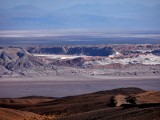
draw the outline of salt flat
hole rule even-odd
[[[81,55],[64,55],[50,54],[32,54],[37,57],[42,57],[52,59],[72,59],[80,57],[87,57],[89,56]]]

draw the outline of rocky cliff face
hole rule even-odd
[[[3,48],[5,49],[1,49],[0,56],[0,65],[4,67],[2,68],[6,68],[7,70],[14,71],[22,71],[26,69],[30,69],[38,67],[43,67],[44,64],[43,64],[41,60],[40,60],[36,57],[27,52],[25,49],[19,48]]]
[[[69,46],[60,46],[58,47],[34,47],[28,48],[28,52],[33,53],[49,54],[58,54],[73,55],[79,55],[94,56],[107,56],[115,54],[117,52],[111,47],[106,47],[108,46],[103,47],[89,46],[73,46],[75,47]]]
[[[155,55],[160,56],[160,49],[156,50],[153,50],[151,53]]]
[[[6,75],[11,75],[12,73],[24,75],[33,76],[47,76],[60,75],[58,74],[64,75],[68,74],[81,75],[114,75],[118,75],[116,76],[125,75],[135,75],[133,76],[146,74],[149,75],[160,75],[159,69],[160,61],[158,54],[159,54],[159,45],[155,46],[155,45],[151,46],[141,45],[142,46],[134,45],[101,45],[97,46],[42,46],[22,48],[11,47],[7,48],[0,48],[0,76]]]

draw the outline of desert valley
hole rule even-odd
[[[143,119],[154,119],[158,120],[160,116],[159,112],[160,108],[159,106],[160,100],[159,90],[160,66],[160,56],[159,52],[160,46],[159,44],[151,44],[131,45],[127,44],[121,45],[112,44],[108,45],[79,45],[47,46],[8,47],[1,47],[0,52],[0,75],[1,79],[0,84],[0,115],[2,120],[22,120],[23,118],[33,120],[31,119],[42,120],[89,120],[93,119],[100,120],[106,120],[115,119],[124,120],[126,117],[132,120]],[[138,88],[143,88],[143,90]],[[120,88],[122,89],[115,89]]]
[[[78,0],[0,0],[0,120],[160,120],[160,11],[160,0]]]

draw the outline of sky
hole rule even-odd
[[[57,8],[55,9],[63,8],[71,6],[78,4],[89,3],[97,3],[114,4],[118,3],[121,4],[126,3],[139,4],[146,5],[150,6],[160,4],[160,0],[0,0],[0,8],[9,8],[19,5],[33,5],[40,8],[51,10]]]
[[[141,28],[154,29],[160,29],[160,0],[0,0],[0,30],[9,29],[55,29],[60,28],[58,29],[71,28],[126,28],[137,29]]]

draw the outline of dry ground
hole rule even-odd
[[[13,99],[14,98],[0,98],[0,118],[3,120],[59,120],[113,120],[160,120],[160,92],[148,91],[150,92],[137,88],[123,88],[119,89],[110,90],[76,96],[72,96],[60,98],[37,97],[33,96]],[[118,98],[113,102],[113,98]],[[117,107],[116,103],[121,103]],[[126,96],[124,97],[118,97],[120,96]]]

